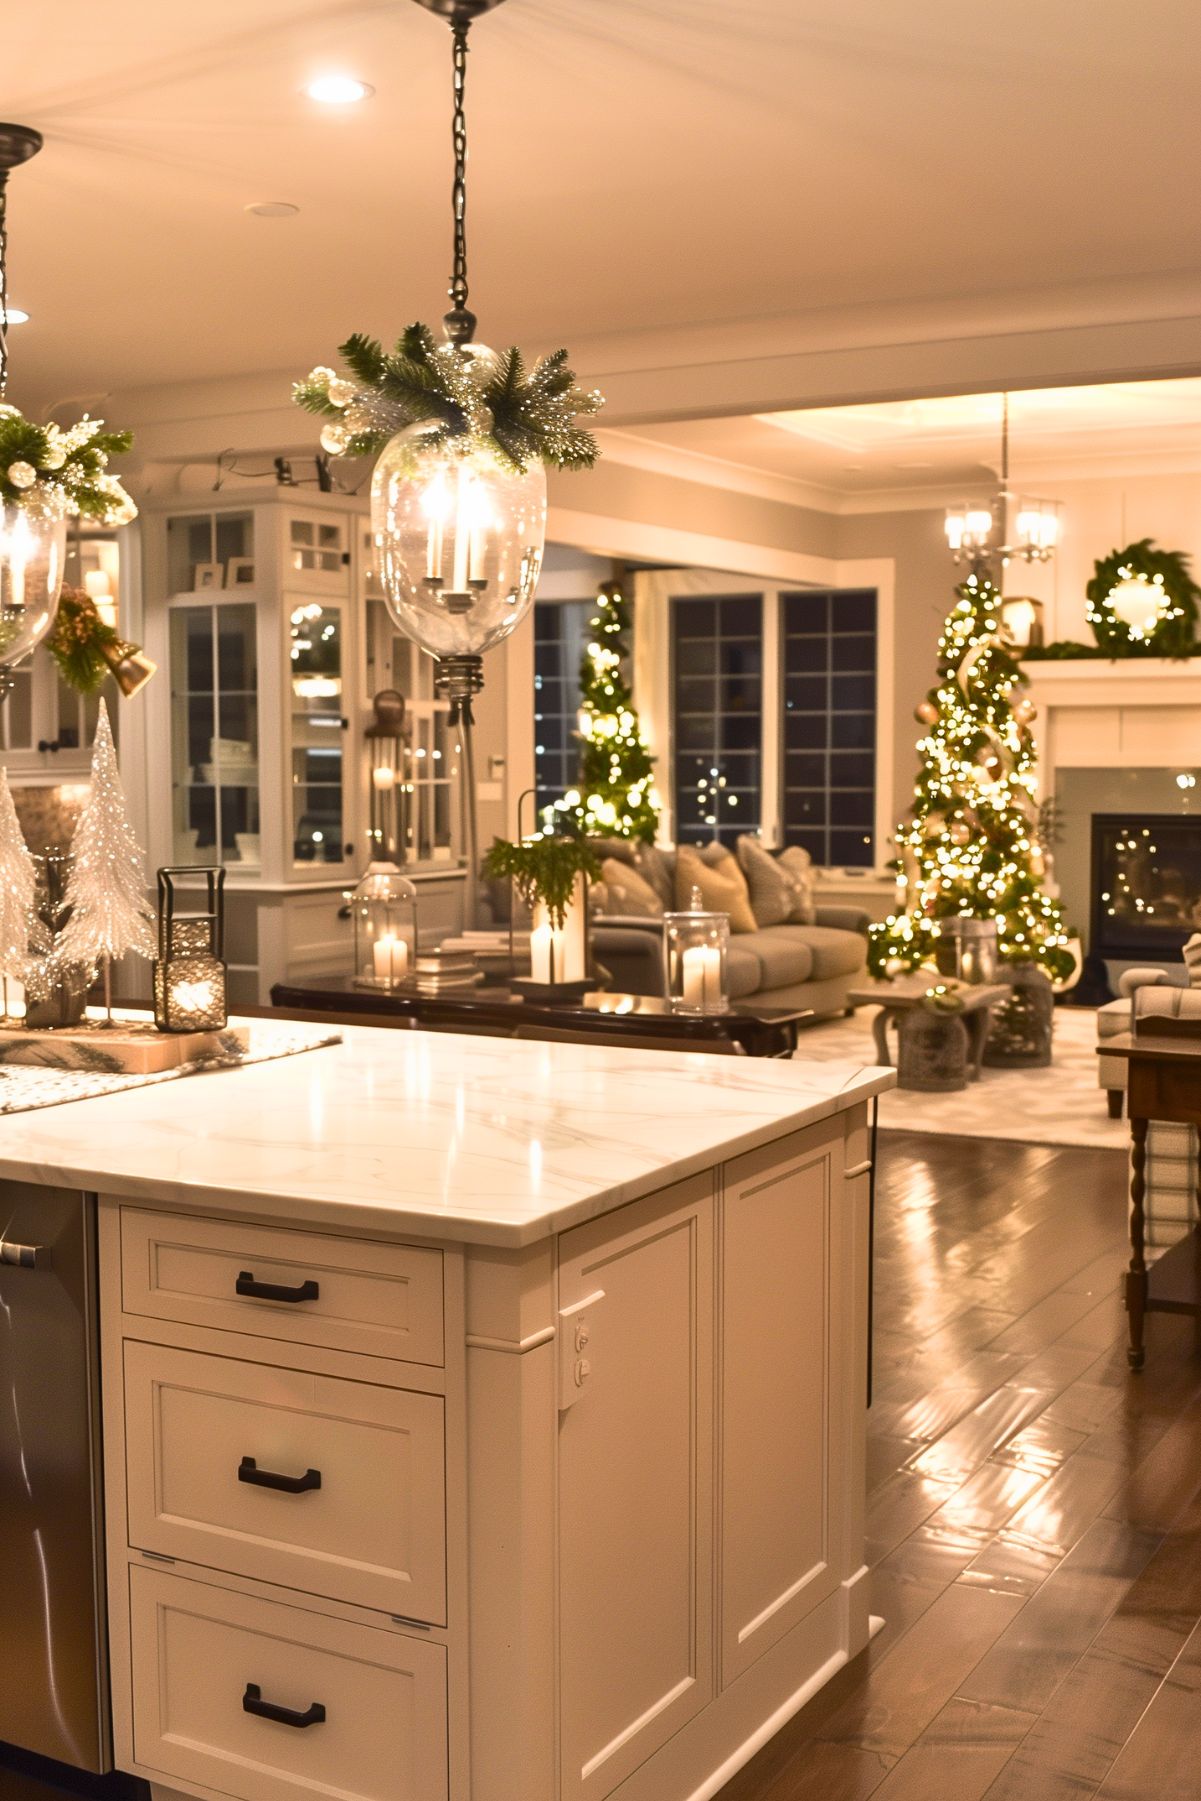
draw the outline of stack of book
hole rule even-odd
[[[419,952],[415,960],[414,985],[417,994],[440,995],[466,991],[478,985],[483,979],[483,973],[478,966],[473,954],[465,950],[443,949]]]

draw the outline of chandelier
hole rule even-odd
[[[400,629],[437,660],[436,688],[449,702],[449,724],[460,727],[463,850],[468,870],[464,924],[475,923],[478,866],[471,702],[483,685],[482,656],[512,633],[532,604],[542,562],[546,524],[546,468],[590,468],[598,454],[597,442],[576,420],[604,404],[599,392],[580,390],[562,349],[527,365],[517,346],[498,353],[475,342],[476,318],[468,306],[466,84],[469,28],[503,0],[415,0],[449,23],[452,55],[452,270],[441,344],[425,324],[409,325],[391,351],[360,333],[340,347],[345,373],[320,366],[294,388],[296,403],[326,419],[321,444],[330,455],[379,455],[371,486],[372,531],[378,578],[391,616]]]
[[[1006,392],[1002,398],[1002,434],[1001,485],[991,505],[960,504],[947,510],[945,521],[946,537],[955,562],[967,561],[974,569],[996,558],[1004,566],[1016,558],[1029,563],[1050,561],[1056,547],[1059,529],[1058,502],[1020,496],[1010,487],[1009,462],[1009,398]],[[1001,541],[994,543],[994,531]]]

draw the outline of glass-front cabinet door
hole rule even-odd
[[[251,602],[224,600],[207,603],[176,603],[170,610],[172,794],[172,856],[177,865],[223,863],[234,873],[257,872],[261,865],[257,632],[256,610]]]
[[[292,865],[297,870],[311,869],[313,876],[346,867],[353,848],[347,841],[346,673],[347,669],[346,607],[342,601],[300,599],[294,595],[287,598],[288,648],[289,763],[292,804]]]

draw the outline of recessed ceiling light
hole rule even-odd
[[[7,324],[12,325],[28,322],[30,315],[22,309],[12,306],[6,307]]]
[[[269,200],[248,204],[244,210],[251,215],[263,218],[287,218],[296,215],[300,209],[298,205],[280,200]]]
[[[305,90],[310,98],[322,104],[335,105],[353,104],[369,98],[374,92],[374,88],[356,78],[343,74],[331,73],[314,79]]]

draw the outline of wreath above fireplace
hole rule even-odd
[[[1147,537],[1098,560],[1086,591],[1086,615],[1100,650],[1115,658],[1135,656],[1186,657],[1193,653],[1201,590],[1191,577],[1188,559],[1182,552],[1161,550]]]

